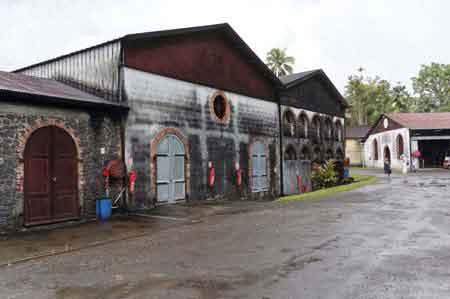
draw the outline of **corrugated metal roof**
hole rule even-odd
[[[81,102],[106,106],[122,107],[126,108],[126,106],[113,102],[108,101],[62,83],[55,80],[41,78],[29,76],[17,73],[13,73],[0,71],[0,91],[39,96],[63,99],[75,102]]]
[[[88,51],[107,44],[119,41],[124,42],[128,42],[138,40],[150,40],[156,38],[162,38],[166,37],[193,34],[201,32],[224,32],[228,36],[238,49],[239,49],[248,57],[248,61],[253,64],[272,82],[276,85],[281,87],[283,82],[277,77],[245,42],[231,26],[227,23],[217,24],[191,27],[176,29],[163,30],[150,32],[128,34],[122,37],[109,41],[84,49],[41,62],[15,70],[14,72],[20,72],[36,66],[48,63],[66,57],[85,51]]]
[[[434,112],[430,113],[390,113],[385,116],[393,120],[403,126],[407,128],[419,130],[422,129],[450,129],[450,112]]]
[[[319,71],[320,71],[318,68],[317,70],[313,70],[296,73],[281,77],[280,78],[283,84],[288,84],[295,81],[302,79]]]

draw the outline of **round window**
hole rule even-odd
[[[230,114],[230,109],[228,100],[224,93],[220,91],[217,92],[211,96],[210,101],[210,105],[211,113],[215,119],[217,121],[224,124],[228,122]]]
[[[214,98],[213,105],[213,109],[216,116],[221,120],[222,120],[225,118],[226,114],[226,105],[227,105],[226,101],[224,97],[220,95],[218,95]]]

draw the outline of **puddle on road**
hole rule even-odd
[[[148,277],[139,281],[129,282],[122,282],[111,287],[99,286],[74,287],[73,286],[57,289],[56,294],[56,299],[90,299],[107,298],[111,299],[120,298],[149,298],[150,294],[162,292],[167,295],[167,293],[181,294],[184,298],[191,298],[186,294],[192,294],[196,298],[202,299],[217,298],[223,298],[224,293],[247,287],[261,281],[267,281],[266,285],[277,283],[280,279],[284,279],[293,273],[303,270],[307,265],[321,261],[322,259],[318,257],[309,255],[293,255],[280,265],[277,265],[252,272],[242,272],[232,276],[222,276],[206,275],[182,278],[153,273]]]

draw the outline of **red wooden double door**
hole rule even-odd
[[[26,226],[56,222],[77,218],[79,217],[78,182],[78,162],[77,151],[72,137],[63,130],[57,127],[50,126],[38,129],[31,135],[26,145],[24,157],[24,192],[25,196],[24,215],[24,221]]]

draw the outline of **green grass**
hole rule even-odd
[[[373,176],[363,175],[352,175],[355,180],[353,183],[333,187],[302,194],[285,196],[278,199],[274,202],[281,202],[300,201],[312,199],[317,199],[325,197],[330,196],[337,193],[349,191],[358,188],[375,183],[377,181],[377,177]]]

